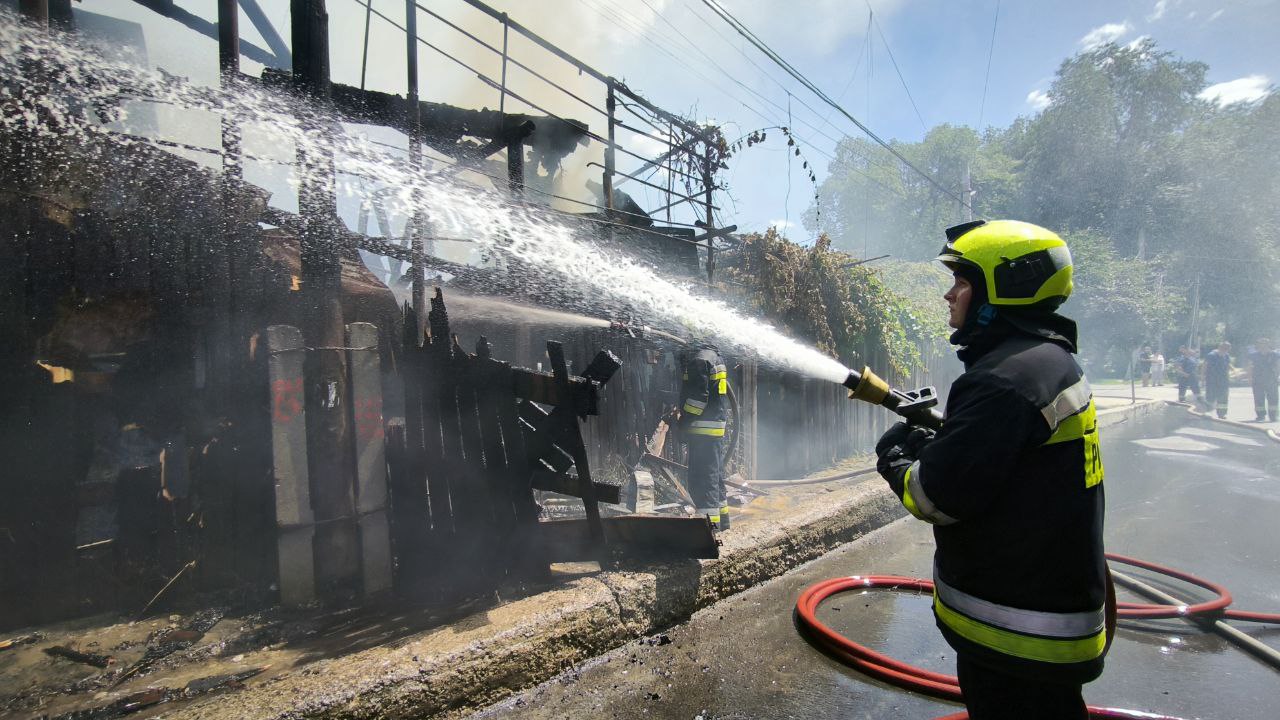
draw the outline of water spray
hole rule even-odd
[[[925,386],[913,391],[902,391],[893,388],[865,365],[861,371],[850,370],[847,377],[842,383],[849,391],[849,398],[859,400],[884,407],[898,414],[911,423],[937,430],[942,426],[943,416],[936,408],[938,399],[936,389],[932,386]]]

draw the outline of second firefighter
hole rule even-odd
[[[722,359],[713,348],[703,347],[686,359],[683,365],[680,417],[679,426],[688,449],[688,489],[698,514],[706,515],[717,529],[726,529],[729,524],[723,472],[724,451],[723,447],[727,424],[729,390],[726,367]]]

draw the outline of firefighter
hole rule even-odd
[[[971,718],[1084,719],[1087,715],[1081,686],[1099,676],[1114,625],[1114,602],[1102,542],[1104,498],[1095,409],[1090,386],[1072,355],[1077,352],[1075,323],[1055,312],[1072,290],[1072,260],[1066,244],[1053,232],[1025,222],[1002,220],[969,222],[946,230],[947,242],[938,258],[954,273],[954,285],[945,295],[950,311],[951,338],[966,369],[950,390],[942,429],[938,433],[900,423],[889,429],[877,444],[878,469],[912,515],[935,526],[934,617],[947,642],[956,650],[958,679]]]
[[[723,442],[727,423],[728,401],[727,367],[714,348],[705,345],[684,360],[683,369],[679,428],[683,432],[688,450],[688,472],[687,485],[698,514],[706,515],[718,531],[729,527],[728,508],[726,504],[723,467]]]
[[[1277,421],[1280,417],[1277,407],[1277,388],[1280,375],[1280,352],[1274,348],[1270,339],[1262,338],[1257,341],[1256,347],[1249,353],[1251,383],[1255,404],[1256,422]]]
[[[1218,418],[1225,419],[1228,411],[1229,389],[1229,378],[1231,366],[1231,346],[1229,342],[1223,341],[1216,349],[1208,353],[1204,361],[1205,401],[1211,410],[1216,412]]]

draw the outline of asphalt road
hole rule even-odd
[[[928,526],[907,518],[890,525],[771,582],[699,612],[690,621],[659,636],[642,639],[480,713],[476,718],[886,718],[930,718],[953,712],[957,707],[869,680],[819,653],[798,636],[792,621],[793,602],[804,587],[824,578],[853,574],[903,574],[928,577],[933,541]],[[1172,414],[1168,417],[1112,427],[1103,437],[1108,507],[1106,535],[1109,550],[1171,565],[1228,585],[1240,609],[1280,612],[1280,544],[1274,523],[1280,515],[1280,446],[1259,435]],[[1103,677],[1085,688],[1089,703],[1197,718],[1236,720],[1280,717],[1280,673],[1218,637],[1180,621],[1123,622]],[[952,673],[954,657],[934,627],[927,597],[904,593],[876,591],[832,597],[820,611],[820,619],[859,641],[929,669]],[[1238,626],[1273,646],[1280,647],[1280,627]],[[1124,569],[1185,597],[1188,589]]]

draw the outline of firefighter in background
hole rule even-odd
[[[712,347],[704,346],[684,360],[679,425],[688,449],[688,471],[687,486],[698,513],[706,515],[718,530],[728,529],[729,519],[725,491],[723,465],[723,446],[728,414],[728,392],[727,369],[722,359]]]
[[[1229,378],[1231,366],[1230,352],[1231,346],[1230,342],[1222,341],[1216,349],[1208,353],[1204,361],[1205,401],[1211,411],[1216,411],[1217,417],[1223,419],[1227,418],[1229,394]]]
[[[1277,407],[1278,394],[1278,385],[1280,385],[1280,352],[1274,348],[1271,340],[1267,338],[1259,338],[1255,348],[1249,353],[1251,385],[1255,404],[1256,422],[1277,421],[1280,417],[1280,412]]]
[[[1066,244],[1053,232],[1031,224],[1004,220],[971,222],[947,229],[947,242],[939,258],[954,274],[954,286],[945,294],[964,372],[951,387],[942,429],[937,432],[900,423],[889,429],[877,444],[878,469],[913,516],[935,525],[934,610],[937,625],[957,654],[957,676],[972,720],[1019,718],[1084,720],[1087,716],[1081,685],[1098,677],[1114,626],[1114,602],[1102,542],[1104,498],[1095,408],[1089,383],[1072,355],[1077,352],[1076,323],[1054,312],[1072,290],[1072,260]]]

